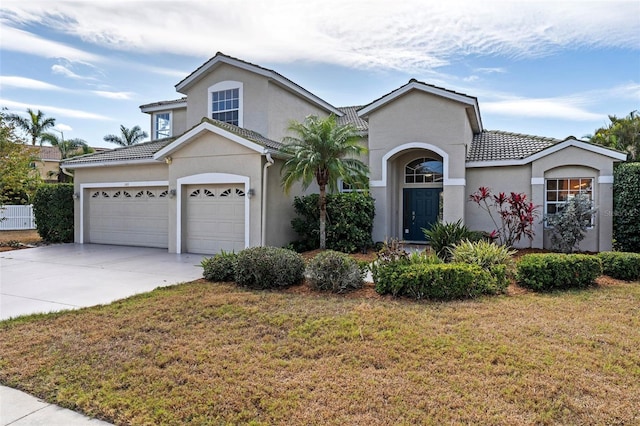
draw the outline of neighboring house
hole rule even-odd
[[[59,170],[60,163],[62,159],[60,151],[57,147],[49,146],[36,146],[37,154],[38,159],[33,162],[33,167],[37,169],[42,179],[47,183],[57,183],[57,174]]]
[[[171,252],[213,253],[261,245],[283,246],[295,238],[290,223],[293,216],[292,199],[300,190],[285,196],[280,183],[281,160],[276,152],[291,120],[302,121],[307,115],[338,116],[340,122],[356,124],[370,153],[363,159],[370,167],[370,191],[377,205],[372,239],[377,242],[391,236],[409,241],[425,241],[421,229],[438,220],[439,214],[446,223],[462,219],[472,229],[492,231],[493,225],[486,214],[467,200],[480,186],[488,186],[495,192],[525,192],[544,212],[552,213],[562,208],[563,201],[579,191],[588,194],[600,208],[580,249],[596,251],[612,249],[612,200],[613,164],[626,158],[625,154],[570,137],[564,140],[484,130],[476,98],[414,80],[364,106],[337,108],[274,71],[218,53],[175,86],[184,98],[142,105],[141,110],[150,115],[152,141],[64,161],[64,168],[75,170],[76,205],[75,242],[165,247]],[[519,242],[523,247],[548,248],[548,233],[541,222],[535,224],[535,240]]]

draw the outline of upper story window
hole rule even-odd
[[[406,165],[405,170],[405,183],[439,183],[443,181],[443,162],[439,160],[425,157],[413,161]]]
[[[172,133],[171,124],[171,112],[163,112],[154,114],[154,139],[160,139],[164,138],[171,137]]]
[[[241,82],[231,81],[225,81],[215,84],[209,88],[209,116],[214,119],[241,127],[243,113],[242,109],[243,105],[243,86]]]
[[[557,179],[546,179],[545,200],[545,215],[554,215],[562,212],[566,206],[567,202],[577,195],[582,194],[586,195],[589,200],[593,202],[593,178],[561,178]],[[593,217],[592,222],[593,225]]]

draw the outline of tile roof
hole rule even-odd
[[[62,159],[60,150],[56,147],[52,146],[41,146],[35,147],[38,151],[37,156],[42,160],[54,160],[58,161]]]
[[[153,159],[153,155],[158,151],[173,141],[176,138],[166,138],[160,140],[136,144],[131,146],[117,148],[112,150],[98,152],[68,159],[63,161],[63,166],[68,167],[76,165],[103,163],[122,161]]]
[[[361,106],[350,106],[346,107],[339,107],[338,109],[344,112],[344,116],[336,118],[339,125],[343,125],[349,123],[354,125],[358,131],[364,133],[368,133],[368,122],[357,115],[357,111],[363,107]]]
[[[276,150],[280,149],[281,143],[267,138],[257,132],[231,124],[213,119],[204,118],[201,122],[207,122],[247,140],[256,143],[269,149]]]
[[[474,135],[471,146],[467,155],[467,161],[471,162],[480,161],[515,160],[525,158],[562,141],[559,139],[499,131],[483,131]]]
[[[179,99],[160,101],[142,105],[139,106],[140,109],[161,106],[166,106],[174,104],[179,104],[187,101],[187,97],[186,96]]]

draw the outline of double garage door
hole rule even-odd
[[[146,187],[128,188],[101,188],[91,190],[88,196],[89,210],[88,243],[167,248],[169,223],[168,219],[169,203],[176,199],[170,199],[167,187]],[[183,210],[185,219],[182,233],[188,253],[211,254],[218,253],[222,250],[237,252],[245,247],[245,197],[243,185],[218,184],[214,185],[187,185],[182,201],[185,206]]]
[[[89,243],[168,248],[168,191],[166,187],[148,187],[128,188],[101,188],[91,190],[88,197],[89,209]]]

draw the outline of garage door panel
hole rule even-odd
[[[187,187],[186,214],[186,248],[189,253],[214,254],[223,251],[239,251],[245,248],[245,222],[244,218],[245,204],[243,185],[217,184],[219,185],[194,185]]]
[[[125,190],[113,188],[94,190],[89,198],[89,242],[95,243],[168,248],[168,193],[166,188],[129,188]]]

